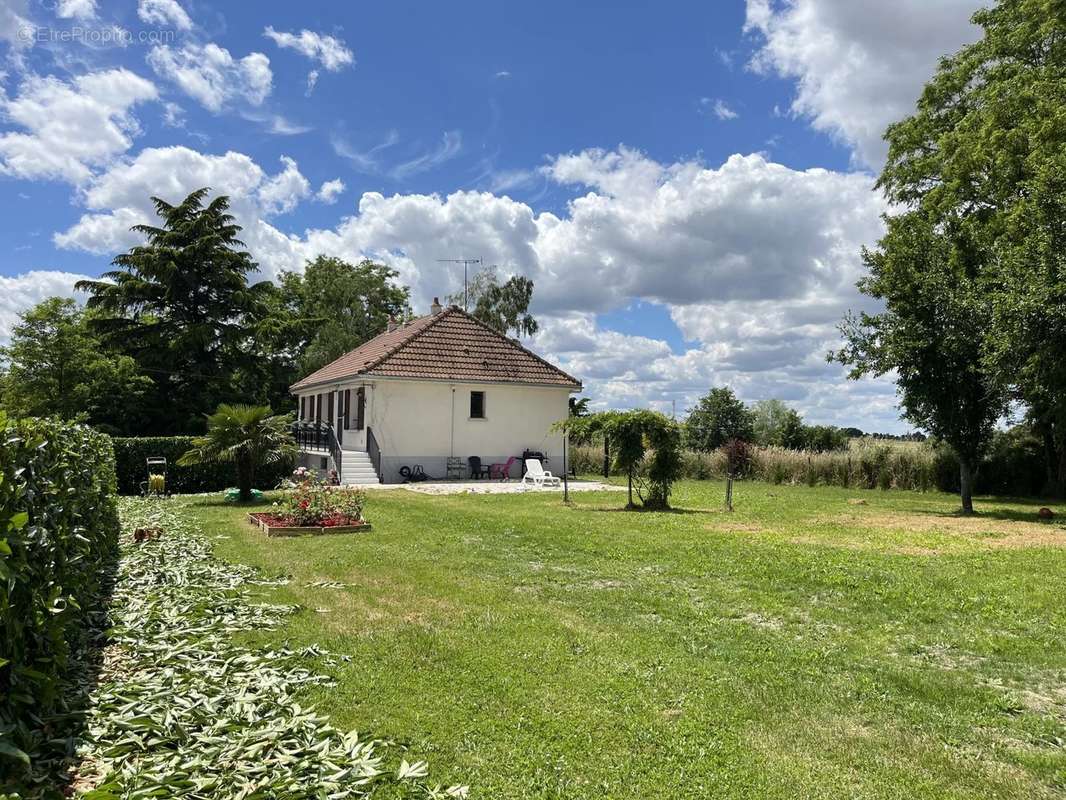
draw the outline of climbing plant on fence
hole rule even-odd
[[[0,788],[11,771],[24,769],[29,759],[23,747],[36,718],[54,709],[73,638],[78,635],[84,613],[100,602],[116,555],[118,528],[114,459],[110,438],[84,426],[42,419],[10,420],[0,411]]]

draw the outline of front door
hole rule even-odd
[[[365,387],[360,387],[357,391],[356,427],[356,429],[362,431],[365,426]]]

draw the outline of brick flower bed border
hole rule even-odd
[[[307,526],[303,527],[295,526],[271,526],[261,518],[271,515],[259,513],[248,513],[248,519],[250,523],[260,528],[266,535],[279,537],[286,536],[291,537],[309,535],[325,535],[358,532],[371,530],[371,524],[363,522],[359,524],[336,526]]]

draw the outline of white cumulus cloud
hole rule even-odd
[[[176,203],[196,188],[211,187],[214,194],[226,194],[231,198],[232,212],[246,229],[241,236],[255,256],[261,258],[269,265],[278,261],[273,255],[277,242],[286,239],[265,219],[289,212],[310,193],[310,185],[292,158],[282,157],[282,171],[270,176],[248,155],[231,151],[221,155],[202,154],[189,147],[146,148],[134,158],[123,160],[88,184],[81,195],[88,211],[72,226],[52,237],[57,247],[100,254],[116,254],[141,241],[141,237],[129,230],[133,225],[150,222],[155,219],[150,197],[154,195]],[[292,259],[289,248],[284,246],[285,266],[303,263]]]
[[[267,25],[263,35],[272,40],[280,47],[294,50],[320,65],[327,70],[335,72],[354,63],[354,55],[342,40],[330,35],[322,34],[305,29],[297,33],[278,31]]]
[[[923,87],[941,57],[978,38],[979,30],[968,21],[971,15],[985,4],[978,0],[850,0],[747,0],[746,30],[760,39],[760,47],[750,65],[755,69],[796,80],[792,112],[810,119],[816,129],[835,136],[852,148],[858,162],[877,169],[888,151],[882,137],[887,126],[911,113]]]
[[[139,125],[130,112],[133,105],[157,98],[157,90],[152,83],[123,68],[85,74],[67,82],[54,77],[27,76],[20,85],[14,98],[0,96],[0,107],[6,120],[23,130],[0,133],[0,173],[27,179],[49,178],[81,183],[87,180],[95,167],[103,166],[132,146],[132,139],[139,131]]]
[[[326,204],[331,204],[335,203],[340,195],[346,190],[346,186],[340,178],[323,182],[316,194],[316,198],[320,201]]]
[[[204,45],[190,44],[179,47],[164,45],[157,46],[148,54],[148,61],[156,74],[175,83],[188,95],[215,113],[236,101],[256,106],[260,106],[272,90],[273,77],[268,58],[262,53],[255,52],[236,60],[228,50],[212,42]]]
[[[56,8],[56,13],[57,17],[66,19],[71,18],[84,21],[94,19],[97,13],[97,8],[95,0],[60,0]]]
[[[265,216],[272,216],[287,213],[295,208],[299,202],[310,195],[310,183],[301,173],[295,160],[288,157],[282,157],[281,162],[284,170],[264,181],[258,190],[258,200]]]
[[[162,26],[171,26],[182,31],[190,30],[193,25],[192,20],[182,6],[175,0],[139,0],[137,10],[138,18],[147,23]]]

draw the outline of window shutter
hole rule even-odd
[[[350,429],[350,411],[351,389],[345,389],[343,399],[343,425],[344,429]]]

